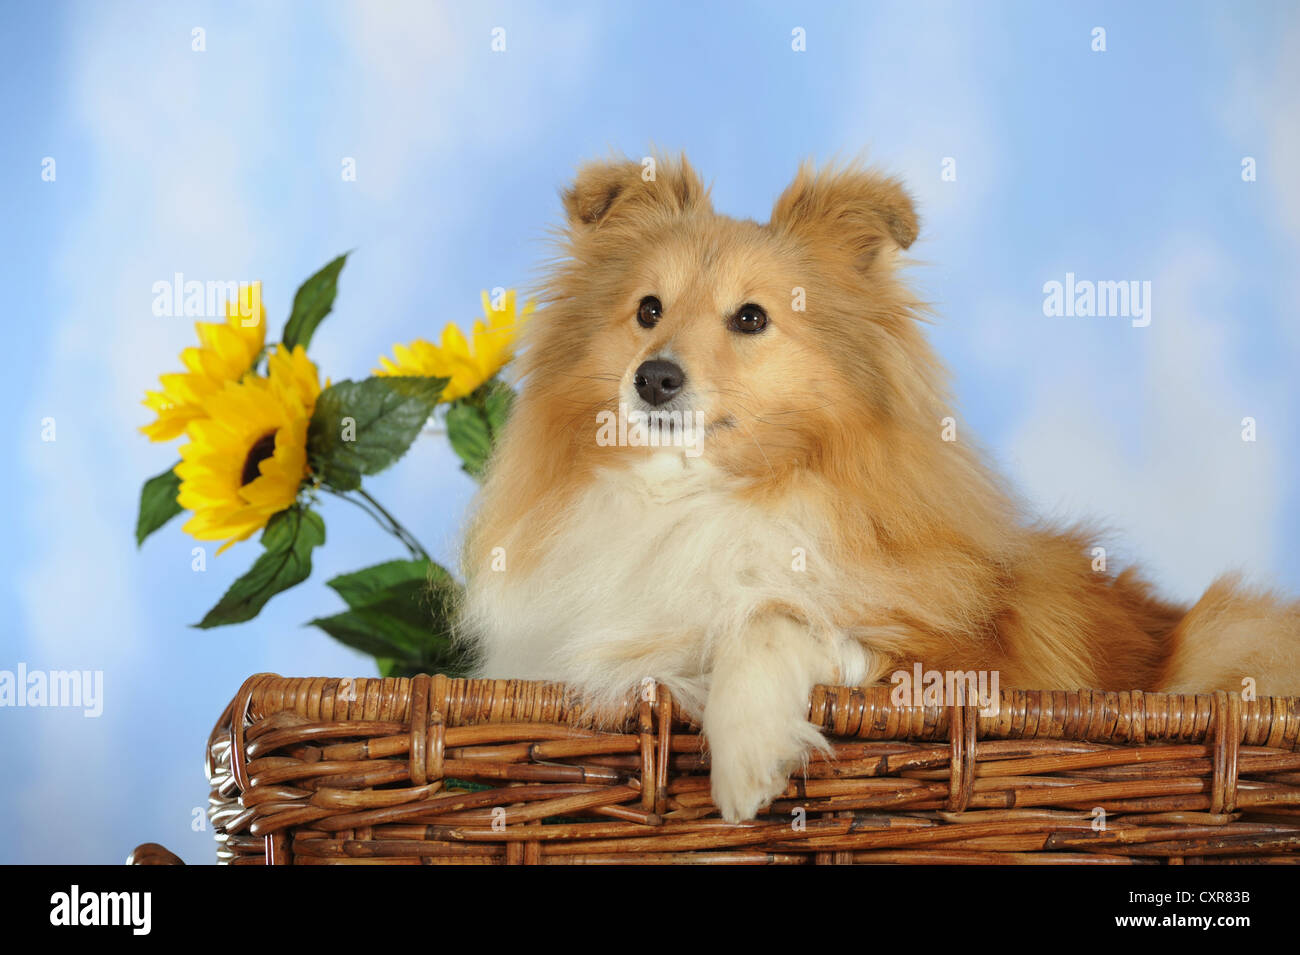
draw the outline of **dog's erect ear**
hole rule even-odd
[[[588,162],[581,167],[573,184],[561,193],[570,226],[575,229],[588,228],[627,214],[658,212],[673,214],[708,205],[707,191],[683,155],[679,160],[649,156],[641,162],[626,159]]]
[[[811,241],[842,249],[849,253],[858,269],[868,269],[882,250],[889,248],[907,249],[917,237],[919,225],[912,200],[898,180],[856,167],[816,170],[805,161],[793,181],[776,202],[769,225]]]

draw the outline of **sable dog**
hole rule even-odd
[[[1220,578],[1191,609],[1158,599],[1132,568],[1117,575],[1093,571],[1089,532],[1030,523],[969,442],[941,440],[942,420],[951,413],[942,367],[919,328],[920,304],[900,281],[897,260],[919,231],[913,203],[897,181],[860,168],[801,169],[764,224],[719,216],[687,161],[660,160],[649,182],[640,163],[616,160],[585,165],[563,197],[568,226],[518,363],[524,387],[493,460],[462,560],[468,584],[459,633],[476,647],[482,676],[566,680],[597,706],[612,705],[648,675],[662,681],[702,722],[711,755],[713,800],[728,821],[751,818],[824,739],[806,719],[809,691],[816,682],[868,684],[919,661],[928,669],[998,671],[1003,687],[1241,691],[1243,678],[1254,678],[1260,693],[1300,693],[1300,605]],[[613,415],[640,413],[668,447],[645,447],[608,425]]]

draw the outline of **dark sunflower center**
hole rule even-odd
[[[247,485],[260,476],[260,462],[272,457],[275,449],[275,431],[271,431],[259,438],[254,444],[248,453],[243,466],[241,478],[241,486]]]

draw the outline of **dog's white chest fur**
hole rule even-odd
[[[512,571],[508,541],[496,570],[480,569],[469,577],[465,620],[482,653],[480,673],[489,677],[563,680],[579,686],[593,698],[615,701],[647,676],[668,682],[687,705],[701,706],[707,693],[713,653],[721,641],[741,638],[752,615],[777,603],[804,607],[827,582],[815,566],[816,530],[794,516],[762,509],[743,498],[721,473],[702,460],[661,453],[632,469],[608,469],[567,509],[558,527],[519,527],[515,534],[546,533],[541,561],[524,573]]]

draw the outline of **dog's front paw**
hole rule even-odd
[[[726,821],[734,823],[753,819],[759,811],[785,790],[791,773],[802,769],[811,750],[828,748],[825,739],[811,723],[801,720],[789,726],[768,726],[727,724],[705,728],[710,750],[712,799]]]

